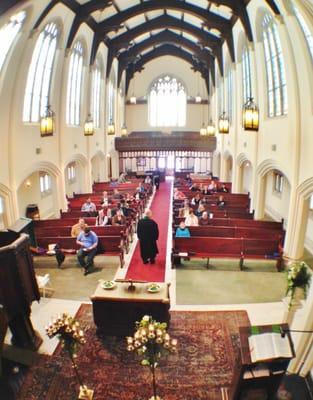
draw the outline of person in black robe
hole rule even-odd
[[[137,230],[137,234],[140,244],[140,253],[144,264],[147,264],[150,260],[150,264],[155,264],[155,258],[158,253],[157,242],[159,235],[158,226],[156,222],[152,218],[152,214],[151,210],[147,210],[144,217],[138,223]]]

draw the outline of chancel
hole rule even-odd
[[[312,137],[313,115],[313,6],[311,0],[111,0],[5,0],[0,2],[0,137],[0,397],[9,400],[40,399],[151,399],[195,400],[312,399],[313,358],[312,353],[313,182]],[[147,222],[147,210],[151,210],[160,235],[153,241],[154,255],[142,261],[136,227]],[[156,361],[160,367],[154,370],[154,362],[141,365],[127,350],[128,341],[144,358],[145,343],[172,346],[171,338],[175,338],[175,351]],[[66,321],[71,321],[71,360],[57,337],[58,323],[62,320],[66,341]],[[86,242],[79,254],[90,258],[87,274],[77,261],[78,237],[84,229]],[[147,328],[143,334],[138,321],[158,321]],[[176,235],[181,225],[188,234]],[[84,346],[77,346],[80,337],[84,337]]]

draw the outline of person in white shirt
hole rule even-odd
[[[198,218],[194,213],[193,209],[191,208],[188,215],[185,220],[185,225],[188,226],[198,226],[199,224]]]
[[[93,202],[92,203],[90,198],[89,197],[83,205],[82,204],[81,211],[90,212],[95,212],[96,210],[96,206]]]

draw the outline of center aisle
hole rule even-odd
[[[172,181],[167,181],[160,183],[160,188],[156,192],[150,208],[153,214],[152,218],[157,222],[159,230],[159,238],[157,243],[158,245],[159,254],[157,255],[155,264],[143,264],[140,254],[139,241],[137,244],[130,263],[126,277],[127,279],[142,280],[153,282],[163,282],[165,278],[166,256],[168,232],[169,211],[171,190]]]

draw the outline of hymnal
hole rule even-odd
[[[288,337],[281,337],[281,333],[262,333],[264,334],[251,335],[248,339],[251,357],[252,362],[271,359],[276,358],[287,358],[292,357],[292,352],[289,341]]]

